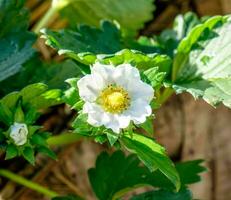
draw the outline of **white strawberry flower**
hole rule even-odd
[[[19,146],[24,145],[27,141],[28,129],[26,124],[22,123],[17,123],[15,122],[12,126],[11,124],[10,132],[10,136],[13,140],[16,145]]]
[[[85,102],[82,112],[88,114],[88,123],[95,127],[104,126],[113,130],[114,132],[119,133],[121,129],[127,128],[132,120],[136,124],[140,124],[146,122],[146,117],[152,115],[152,110],[149,104],[154,96],[154,91],[152,87],[141,80],[138,69],[129,64],[122,64],[115,67],[111,65],[104,65],[96,62],[91,69],[91,74],[85,76],[79,80],[77,84],[80,96]]]

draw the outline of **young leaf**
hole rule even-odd
[[[31,164],[34,165],[35,164],[35,160],[34,151],[31,147],[25,147],[22,153],[23,157]]]
[[[1,81],[13,75],[19,71],[22,66],[22,64],[26,61],[33,55],[34,51],[32,48],[35,38],[33,34],[27,31],[28,27],[29,18],[28,16],[28,12],[23,8],[24,4],[24,0],[19,1],[17,0],[1,0],[0,5],[1,16],[0,25],[1,28],[0,33],[0,52],[2,52],[0,55],[0,81]]]
[[[17,156],[18,155],[18,151],[15,145],[11,144],[10,143],[7,147],[6,152],[5,160],[11,159]]]
[[[158,169],[173,183],[177,191],[178,190],[180,189],[180,178],[174,166],[174,165],[167,155],[164,148],[157,143],[152,139],[139,134],[133,133],[134,134],[130,137],[129,135],[125,134],[120,140],[128,150],[136,154],[139,158],[150,170],[150,171],[154,171]]]
[[[176,56],[174,60],[173,79],[175,82],[173,86],[177,93],[186,91],[192,94],[196,98],[201,97],[211,105],[216,106],[221,103],[222,103],[231,108],[231,92],[230,88],[231,80],[231,68],[229,63],[231,62],[231,55],[230,51],[231,45],[231,40],[229,34],[228,34],[231,27],[230,17],[215,16],[209,19],[202,24],[198,25],[190,31],[186,38],[179,45]]]
[[[177,191],[177,193],[161,189],[161,190],[146,192],[135,196],[130,199],[131,200],[164,200],[193,200],[191,192],[187,189],[180,190],[178,193]]]

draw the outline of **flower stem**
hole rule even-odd
[[[6,178],[10,179],[10,180],[22,185],[38,192],[43,194],[48,197],[51,198],[58,196],[58,194],[57,193],[46,188],[38,184],[28,180],[20,176],[9,171],[4,169],[0,169],[0,176],[2,176]]]
[[[164,104],[171,96],[174,92],[175,91],[171,88],[166,88],[163,92],[158,99],[159,100],[157,100],[160,105]]]
[[[76,142],[83,138],[84,137],[76,133],[67,133],[69,132],[65,133],[55,136],[50,137],[47,141],[49,146],[55,146],[64,145]]]
[[[32,29],[34,33],[39,34],[40,30],[43,28],[45,28],[52,19],[55,14],[57,13],[58,9],[55,7],[50,7],[49,9],[39,22],[35,25]]]

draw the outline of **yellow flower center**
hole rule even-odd
[[[130,105],[130,98],[127,92],[122,88],[123,87],[110,85],[102,91],[97,101],[103,108],[106,112],[115,113],[120,113],[127,109]]]

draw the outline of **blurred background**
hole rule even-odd
[[[192,186],[191,188],[196,199],[209,200],[231,200],[231,110],[221,106],[215,109],[202,101],[196,101],[189,95],[174,96],[158,111],[154,124],[157,140],[167,148],[168,152],[174,161],[194,159],[205,159],[208,172],[204,173],[202,182]],[[107,147],[89,141],[82,141],[75,144],[61,147],[56,149],[59,158],[58,162],[42,157],[38,157],[37,164],[34,168],[21,159],[17,159],[5,162],[0,154],[0,161],[1,167],[5,167],[17,173],[63,194],[71,193],[80,194],[84,193],[87,197],[90,200],[95,198],[90,188],[87,176],[87,170],[94,166],[97,155]],[[231,14],[231,0],[154,0],[155,8],[153,11],[153,18],[147,22],[140,32],[140,34],[149,36],[154,34],[158,34],[164,29],[171,27],[174,19],[177,15],[188,11],[192,11],[196,13],[201,17],[206,15]],[[32,191],[22,187],[10,181],[0,179],[0,200],[43,200],[44,198]],[[53,130],[57,134],[66,128],[73,113],[64,107],[60,106],[47,112],[47,113],[40,122],[49,130]],[[46,0],[27,0],[26,5],[31,12],[30,17],[30,29],[33,29],[35,25],[44,15],[50,7],[52,1]],[[49,61],[54,60],[58,61],[64,59],[56,54],[56,52],[45,45],[43,39],[39,39],[36,43],[35,46],[39,51],[43,60]],[[59,29],[67,26],[72,22],[60,16],[65,12],[57,13],[50,18],[48,27],[54,29]]]

